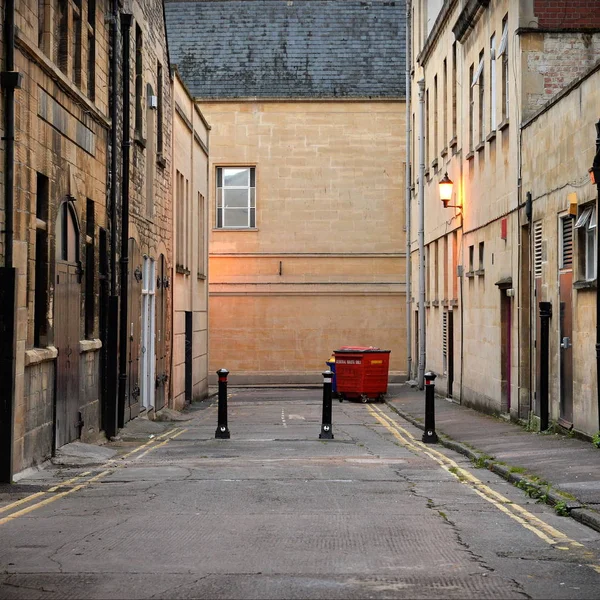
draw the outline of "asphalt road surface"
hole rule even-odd
[[[321,417],[321,391],[317,389],[233,389],[229,396],[229,440],[215,440],[217,417],[216,400],[194,406],[187,414],[191,420],[169,423],[163,434],[137,441],[120,440],[109,445],[120,453],[102,464],[83,467],[49,468],[19,482],[10,493],[0,494],[0,598],[340,598],[600,598],[600,535],[571,519],[560,516],[487,470],[475,468],[467,459],[440,446],[422,445],[421,432],[401,419],[384,404],[333,403],[333,440],[319,440]]]

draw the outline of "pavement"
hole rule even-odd
[[[525,491],[533,498],[544,501],[563,513],[600,532],[600,450],[591,443],[559,433],[527,431],[523,426],[501,418],[484,414],[437,395],[435,401],[435,422],[439,443],[468,457],[478,466],[487,468],[503,477]],[[425,417],[425,393],[407,384],[397,385],[391,384],[385,402],[403,418],[423,430]]]

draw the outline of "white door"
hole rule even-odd
[[[141,361],[141,396],[142,410],[147,410],[154,407],[155,379],[155,292],[156,288],[155,261],[145,255],[143,265],[142,292],[142,337],[141,350],[142,354]]]

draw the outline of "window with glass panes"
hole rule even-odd
[[[256,202],[255,167],[217,167],[217,211],[216,228],[254,228],[256,224]]]

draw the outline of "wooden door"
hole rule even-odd
[[[128,303],[128,343],[127,354],[128,358],[127,381],[127,397],[125,403],[124,423],[138,416],[140,411],[140,359],[141,337],[141,303],[142,269],[142,257],[138,246],[134,238],[129,238],[129,245]]]
[[[81,292],[80,286],[79,245],[79,231],[76,216],[73,209],[68,202],[64,202],[59,209],[56,225],[54,308],[54,344],[58,351],[56,366],[56,396],[55,439],[57,448],[76,440],[80,437],[81,420],[79,410],[79,359]]]

